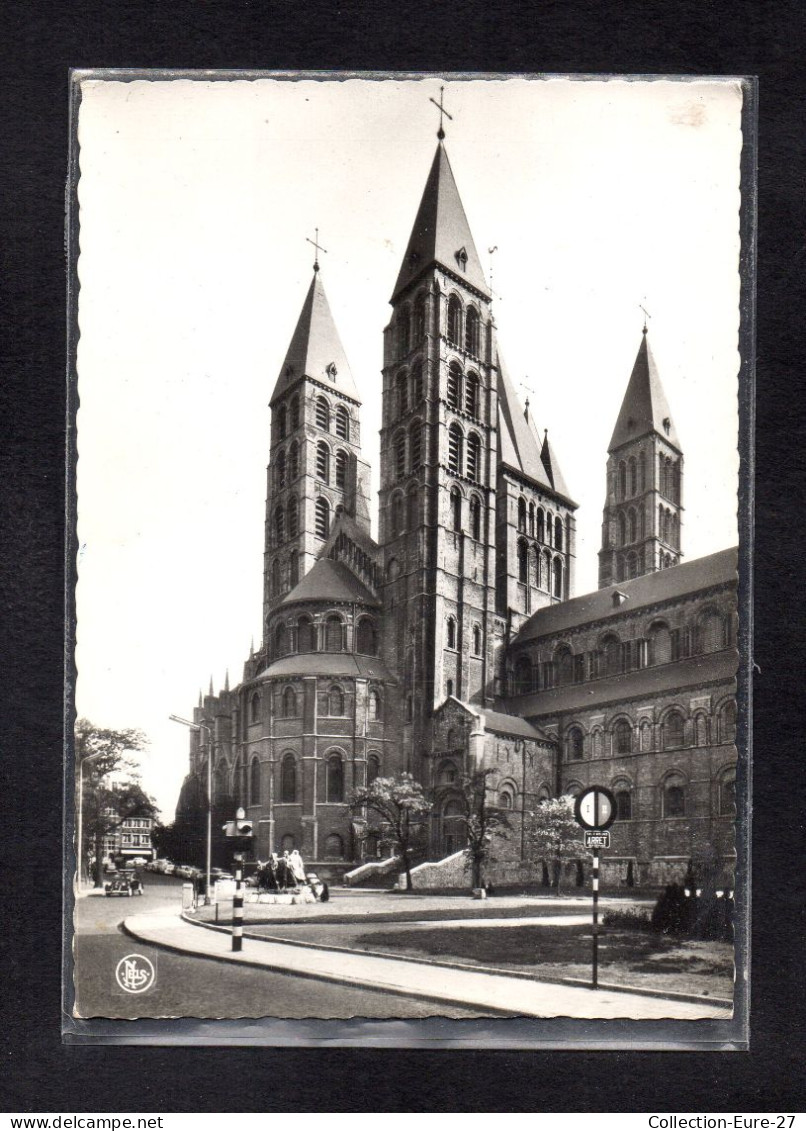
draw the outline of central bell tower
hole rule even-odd
[[[479,705],[492,705],[494,684],[492,636],[495,611],[495,540],[498,386],[490,292],[464,211],[440,130],[439,141],[391,299],[392,315],[385,332],[381,445],[379,541],[383,554],[383,598],[387,628],[384,643],[387,662],[399,673],[403,712],[404,764],[424,781],[422,759],[429,749],[432,711],[449,695]]]

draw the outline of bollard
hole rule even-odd
[[[232,941],[232,952],[241,952],[243,939],[243,912],[242,863],[243,859],[241,855],[235,855],[235,892],[233,898]]]

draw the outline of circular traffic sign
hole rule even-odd
[[[586,829],[597,830],[603,830],[609,828],[616,819],[616,801],[614,795],[609,789],[598,785],[589,787],[578,794],[575,803],[575,816],[578,823]]]

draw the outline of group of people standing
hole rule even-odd
[[[258,861],[257,873],[259,890],[270,891],[285,891],[295,889],[314,881],[311,886],[326,887],[313,876],[308,877],[302,857],[298,849],[281,853],[273,852],[267,861]],[[321,898],[320,892],[315,891],[316,898]]]

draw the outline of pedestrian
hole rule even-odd
[[[296,848],[291,853],[288,860],[288,864],[294,879],[299,884],[304,884],[306,881],[306,875],[303,861],[301,855]]]

